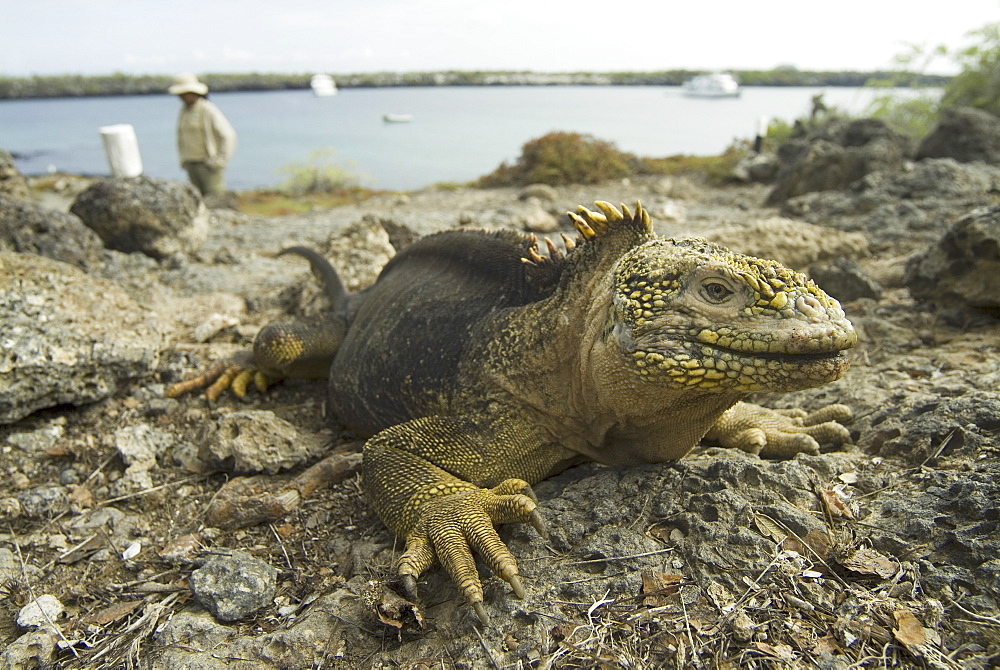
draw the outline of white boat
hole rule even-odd
[[[310,81],[310,86],[315,96],[320,97],[326,97],[334,95],[338,92],[335,82],[331,76],[326,74],[315,74]]]
[[[413,115],[407,114],[398,114],[388,113],[383,115],[383,121],[387,123],[404,123],[409,122],[413,120]]]
[[[716,98],[739,97],[741,92],[739,83],[735,76],[729,73],[717,72],[691,77],[682,84],[682,91],[686,96]]]

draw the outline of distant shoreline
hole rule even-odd
[[[339,88],[458,86],[536,86],[581,85],[678,86],[701,70],[668,70],[649,72],[578,72],[554,73],[515,71],[379,72],[375,73],[331,74]],[[172,75],[129,75],[118,73],[109,75],[42,75],[26,77],[8,77],[0,75],[0,100],[163,94],[172,81]],[[777,68],[772,70],[731,70],[740,80],[743,86],[795,86],[861,87],[871,83],[911,86],[944,86],[951,80],[950,76],[903,73],[892,71],[854,72],[820,72],[800,71],[793,68]],[[240,74],[207,73],[200,75],[213,92],[287,90],[308,89],[311,74],[244,73]]]

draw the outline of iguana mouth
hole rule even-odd
[[[809,352],[805,353],[787,352],[776,352],[758,353],[729,349],[718,348],[718,350],[745,357],[779,361],[791,361],[804,363],[815,362],[821,362],[844,357],[846,351],[839,349],[826,352]]]

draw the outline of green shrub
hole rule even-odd
[[[907,51],[895,57],[899,70],[868,82],[867,86],[879,88],[909,88],[914,90],[903,96],[888,93],[875,98],[867,111],[868,115],[883,120],[896,130],[914,138],[925,136],[938,121],[941,107],[962,106],[980,108],[1000,117],[1000,23],[992,23],[969,33],[969,37],[979,40],[973,45],[951,52],[942,45],[929,49],[922,46],[910,45]],[[960,72],[947,83],[940,101],[929,95],[919,95],[922,74],[935,59],[947,56],[960,67]]]
[[[331,193],[359,188],[360,177],[333,162],[333,150],[328,148],[318,150],[310,154],[309,161],[306,165],[293,164],[283,166],[276,171],[289,177],[277,188],[287,194],[296,196],[321,193]]]
[[[743,140],[735,140],[718,156],[675,155],[661,158],[643,158],[641,174],[666,175],[678,175],[683,174],[704,176],[709,183],[718,184],[724,184],[734,180],[733,171],[738,162],[751,152],[751,143]]]
[[[888,94],[874,97],[867,110],[867,115],[885,122],[891,129],[917,140],[930,132],[939,119],[939,103],[936,97],[919,95],[905,98]]]
[[[553,132],[523,144],[521,155],[513,165],[503,163],[492,173],[480,178],[478,185],[487,187],[519,185],[542,183],[553,185],[578,184],[589,184],[635,175],[641,163],[634,155],[619,151],[614,144],[582,134],[565,132]]]
[[[952,54],[953,59],[961,66],[962,70],[947,86],[942,101],[943,106],[966,106],[980,108],[1000,117],[1000,23],[991,23],[969,34],[980,39],[979,43],[968,47]]]
[[[765,139],[768,144],[775,146],[779,145],[792,137],[794,130],[794,126],[790,123],[780,118],[773,118],[769,121]]]

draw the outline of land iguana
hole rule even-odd
[[[328,377],[330,406],[340,422],[368,438],[363,449],[363,486],[367,499],[387,526],[406,541],[396,572],[412,598],[418,576],[440,561],[482,621],[487,622],[475,553],[521,597],[524,593],[515,560],[493,525],[524,521],[545,532],[530,485],[586,459],[614,465],[672,461],[685,456],[702,438],[764,456],[789,457],[799,452],[818,453],[820,443],[846,443],[849,408],[836,404],[813,413],[771,410],[740,400],[752,392],[790,392],[838,380],[849,366],[844,352],[856,343],[856,333],[838,303],[805,277],[773,261],[744,256],[702,239],[665,239],[653,234],[649,214],[637,203],[636,213],[598,201],[598,212],[581,207],[571,216],[580,235],[567,241],[565,255],[546,239],[550,251],[543,257],[535,237],[512,231],[453,230],[429,235],[396,254],[369,289],[348,295],[328,262],[315,252],[295,247],[325,279],[333,304],[333,315],[321,325],[267,325],[256,338],[253,353],[217,364],[200,376],[172,387],[170,396],[207,385],[212,399],[229,386],[241,397],[251,382],[262,388],[282,377]]]

